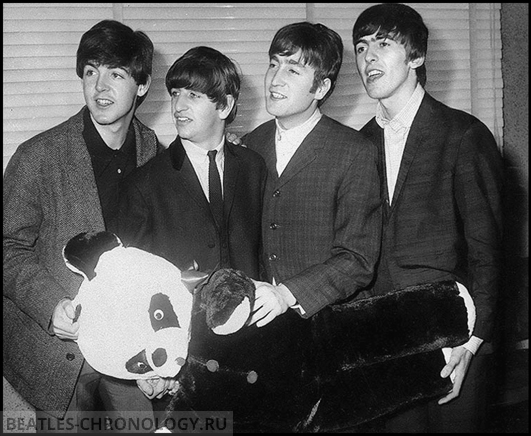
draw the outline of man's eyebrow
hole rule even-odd
[[[302,56],[298,58],[300,59],[288,59],[286,62],[287,64],[295,66],[298,66],[305,69],[306,65],[303,61]],[[279,58],[290,56],[292,55],[285,55],[275,54],[270,57],[270,61],[275,61],[279,63],[281,63],[281,59]]]
[[[393,38],[388,34],[381,34],[383,35],[378,35],[375,37],[373,36],[369,38],[368,36],[363,36],[359,38],[354,43],[355,46],[359,43],[365,43],[379,41],[377,40],[389,39],[393,40]]]
[[[299,60],[291,59],[289,59],[288,62],[291,65],[299,66],[304,68],[306,65],[305,63],[301,62],[301,58],[297,59]]]
[[[85,63],[85,67],[88,66],[92,67],[96,69],[101,66],[103,66],[109,69],[120,69],[124,71],[129,74],[131,74],[131,70],[129,67],[125,66],[110,66],[105,64],[97,63],[96,61],[90,60],[92,61],[88,61]]]
[[[365,36],[361,36],[363,37],[359,37],[355,42],[354,40],[354,45],[356,45],[360,43],[367,43],[369,42],[369,38]],[[374,37],[370,39],[374,40]]]

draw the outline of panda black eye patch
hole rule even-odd
[[[152,295],[149,310],[149,314],[152,327],[155,332],[163,328],[176,327],[180,328],[179,320],[176,314],[168,296],[161,293]]]
[[[149,372],[153,370],[149,364],[146,357],[146,352],[147,351],[143,350],[128,360],[125,365],[126,369],[129,373],[138,374],[144,374]]]

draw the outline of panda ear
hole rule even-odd
[[[67,267],[77,274],[83,275],[86,279],[91,280],[96,276],[95,269],[101,255],[105,252],[122,245],[121,241],[114,233],[106,231],[100,232],[84,232],[77,235],[70,239],[63,249],[63,257]]]

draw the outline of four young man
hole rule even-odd
[[[126,242],[163,256],[182,268],[196,261],[204,271],[226,266],[241,269],[256,280],[256,310],[250,322],[260,328],[279,322],[276,317],[309,318],[327,305],[347,297],[379,295],[414,284],[451,278],[465,286],[474,302],[478,316],[471,341],[451,351],[441,377],[455,373],[454,390],[438,404],[426,404],[383,422],[386,431],[478,431],[482,416],[472,411],[487,409],[480,403],[485,371],[481,351],[472,359],[482,342],[491,338],[500,262],[502,162],[491,133],[478,119],[439,103],[424,91],[428,31],[419,15],[407,5],[385,4],[366,9],[354,24],[353,41],[358,72],[369,96],[378,100],[377,114],[359,133],[322,114],[319,108],[333,91],[342,61],[343,45],[339,34],[322,25],[303,22],[285,26],[276,33],[269,51],[270,62],[265,78],[266,109],[275,119],[261,125],[242,139],[249,149],[232,145],[224,139],[225,126],[234,120],[240,84],[233,62],[212,48],[196,47],[177,60],[167,73],[166,82],[178,138],[156,158],[156,136],[133,118],[136,99],[144,97],[150,84],[151,56],[145,35],[137,32],[138,53],[125,50],[112,22],[99,23],[83,37],[78,52],[78,75],[83,78],[87,108],[69,121],[22,144],[9,163],[4,180],[4,298],[4,376],[39,409],[66,411],[79,377],[83,359],[73,342],[77,329],[69,299],[80,285],[60,260],[62,245],[77,232],[110,228]],[[155,385],[138,384],[148,398],[160,397],[174,386],[169,380]],[[41,370],[37,387],[34,366],[20,367],[21,355],[24,362],[50,355],[48,372]],[[214,165],[220,179],[223,213],[218,216],[214,203]],[[119,198],[116,188],[122,177],[144,163],[127,178]],[[59,378],[52,370],[59,364],[65,370]]]

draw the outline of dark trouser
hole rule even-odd
[[[135,381],[117,379],[100,374],[84,362],[74,393],[64,418],[59,419],[42,410],[36,410],[37,426],[37,433],[66,433],[123,432],[149,432],[155,429],[149,427],[149,423],[157,423],[154,419],[153,405],[155,404],[158,410],[163,410],[168,399],[150,401],[137,386]],[[113,423],[121,424],[113,426]],[[140,425],[135,426],[138,421]]]
[[[493,354],[481,354],[481,351],[473,357],[459,396],[450,402],[443,405],[438,405],[438,398],[427,403],[396,414],[387,418],[383,426],[383,431],[387,433],[484,433],[488,430],[486,426],[487,422],[487,410],[492,391],[491,381],[493,376]]]
[[[162,423],[165,407],[170,398],[167,394],[164,399],[159,400],[155,399],[151,400],[146,397],[138,387],[135,380],[122,380],[107,376],[102,376],[100,382],[100,394],[108,414],[113,432],[138,433],[144,433],[153,431]]]

